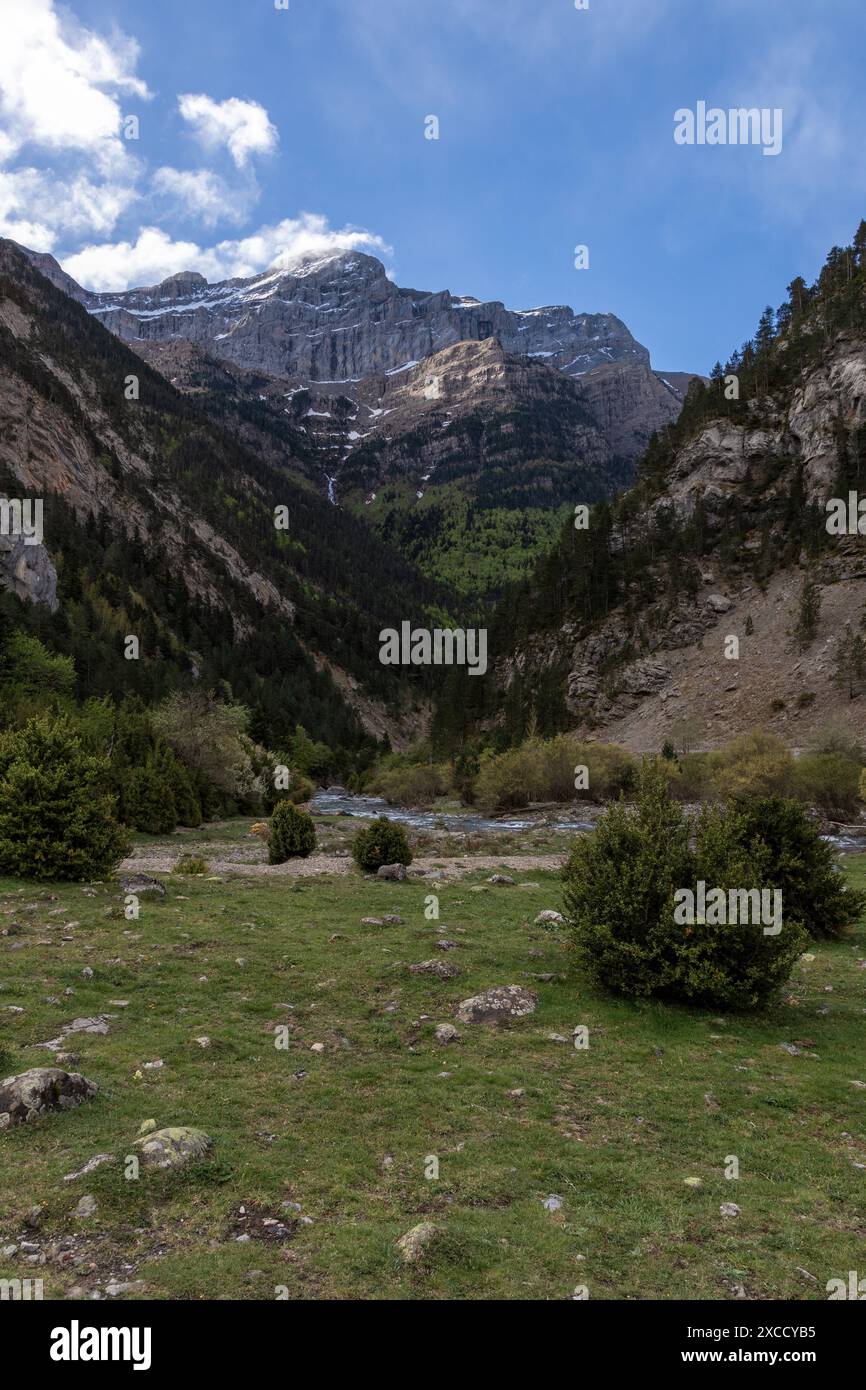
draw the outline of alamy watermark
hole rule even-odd
[[[705,881],[699,879],[695,889],[677,889],[674,894],[674,922],[678,925],[706,924],[711,925],[762,925],[764,936],[777,936],[782,929],[782,890],[730,888],[707,888]]]
[[[727,110],[708,106],[705,101],[698,101],[695,110],[680,107],[674,114],[674,141],[680,145],[761,145],[763,156],[776,156],[781,153],[783,140],[783,108],[731,108]]]
[[[860,498],[856,491],[849,491],[847,499],[839,498],[831,498],[826,501],[825,508],[828,515],[824,526],[829,535],[866,535],[866,497]]]
[[[432,629],[412,628],[410,621],[402,621],[399,633],[395,628],[381,630],[379,636],[380,645],[379,660],[384,665],[456,665],[467,666],[469,675],[484,675],[487,669],[487,629]]]
[[[26,545],[41,545],[43,540],[43,499],[0,498],[0,535],[21,537]]]

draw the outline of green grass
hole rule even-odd
[[[789,994],[764,1016],[747,1017],[615,1000],[573,974],[564,944],[532,922],[539,909],[558,906],[558,880],[535,870],[536,889],[468,890],[482,875],[439,887],[440,921],[423,916],[432,880],[390,884],[350,876],[301,880],[166,878],[167,897],[126,922],[113,885],[40,887],[0,879],[0,927],[17,921],[22,932],[0,939],[1,1075],[52,1062],[52,1053],[31,1048],[77,1016],[115,1012],[109,1035],[69,1038],[79,1069],[101,1086],[94,1102],[0,1135],[0,1246],[20,1240],[27,1210],[41,1204],[42,1267],[0,1256],[0,1278],[43,1277],[46,1298],[103,1285],[111,1278],[144,1280],[140,1297],[273,1299],[280,1286],[293,1298],[562,1299],[586,1283],[592,1298],[729,1298],[738,1284],[755,1298],[825,1299],[824,1283],[862,1265],[866,1147],[866,1082],[864,937],[811,947],[815,960],[797,964]],[[211,1158],[178,1174],[124,1178],[123,1162],[143,1120],[202,1126],[215,1140]],[[538,989],[537,1013],[500,1031],[461,1025],[462,1042],[444,1047],[432,1035],[459,1000],[490,985],[515,982]],[[243,1203],[284,1219],[289,1199],[309,1218],[285,1245],[233,1240],[233,1215]],[[442,1231],[422,1266],[405,1267],[393,1245],[402,1232],[426,1219]],[[434,956],[441,935],[462,944],[447,954],[463,973],[453,981],[411,976],[407,964]],[[116,1161],[70,1184],[62,1178],[102,1150]],[[588,1051],[547,1039],[580,1024],[591,1029]],[[787,1055],[778,1044],[811,1039],[818,1057]],[[83,1221],[72,1212],[84,1192],[97,1198],[97,1215]],[[403,926],[363,926],[362,916],[403,915]],[[274,1047],[273,1023],[290,1023],[288,1050]],[[845,860],[853,880],[866,880],[866,858]],[[740,1181],[724,1179],[726,1157],[739,1156]],[[738,1219],[721,1218],[719,1204],[734,1201],[743,1209]],[[439,1157],[439,1180],[424,1178],[427,1155]],[[562,1198],[560,1211],[544,1210],[548,1193]],[[71,943],[59,940],[67,922],[75,922]]]

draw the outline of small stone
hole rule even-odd
[[[372,917],[366,917],[361,919],[361,925],[367,925],[380,926],[384,925],[383,919]]]
[[[546,1211],[559,1211],[563,1205],[561,1197],[555,1194],[550,1194],[543,1200],[542,1204]]]
[[[95,1199],[91,1194],[86,1194],[80,1198],[75,1210],[74,1215],[80,1219],[84,1219],[94,1215],[97,1209],[97,1204]]]
[[[91,980],[94,976],[94,972],[92,968],[87,966],[81,970],[81,974],[84,979]]]
[[[406,865],[396,863],[388,865],[381,865],[377,871],[376,877],[380,879],[399,881],[404,881],[406,877]]]
[[[101,1153],[96,1155],[85,1163],[82,1168],[64,1176],[63,1181],[70,1182],[90,1173],[107,1162],[112,1161],[113,1155],[106,1153]],[[155,1126],[155,1122],[151,1122]]]
[[[417,1263],[429,1248],[434,1240],[438,1232],[437,1226],[431,1222],[422,1222],[411,1229],[398,1239],[396,1246],[406,1264]]]
[[[517,882],[514,878],[508,875],[500,874],[495,874],[488,878],[487,882],[494,885],[507,886],[512,886]]]
[[[554,924],[563,924],[565,920],[562,914],[554,910],[543,910],[535,917],[535,924],[543,924],[547,923]]]
[[[731,1202],[727,1202],[720,1205],[720,1216],[727,1218],[735,1218],[739,1216],[741,1212],[741,1208],[738,1204]]]
[[[142,1136],[152,1133],[157,1130],[157,1125],[155,1119],[150,1118],[142,1122],[139,1129],[139,1135]]]
[[[432,975],[441,979],[448,979],[455,978],[461,974],[459,967],[451,962],[436,959],[432,959],[409,966],[411,974],[418,975]]]
[[[209,1037],[205,1035],[195,1037],[194,1041],[203,1049],[211,1048],[211,1041]]]
[[[166,896],[166,888],[159,880],[144,874],[135,874],[120,878],[120,885],[126,895],[162,897]]]
[[[435,1030],[435,1035],[436,1041],[445,1044],[451,1043],[459,1040],[461,1036],[456,1028],[449,1023],[440,1023]]]
[[[320,1054],[325,1052],[325,1045],[320,1042],[318,1042],[311,1045],[310,1050],[315,1053]]]

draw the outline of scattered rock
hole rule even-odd
[[[325,1045],[320,1042],[318,1042],[311,1045],[310,1050],[315,1053],[320,1054],[325,1052]]]
[[[29,1122],[50,1111],[70,1109],[93,1097],[98,1089],[97,1085],[79,1073],[70,1073],[58,1068],[31,1068],[20,1074],[8,1077],[0,1085],[0,1130],[21,1122]]]
[[[85,1194],[80,1199],[75,1209],[74,1216],[79,1219],[85,1219],[95,1214],[97,1210],[97,1204],[95,1198],[89,1194]]]
[[[462,1023],[497,1023],[533,1014],[538,1004],[538,995],[518,985],[517,984],[493,987],[461,1002],[455,1009],[455,1015]]]
[[[445,1044],[451,1043],[459,1040],[461,1036],[457,1029],[452,1025],[448,1023],[440,1023],[435,1030],[435,1037],[438,1042]]]
[[[83,978],[87,980],[92,980],[94,977],[94,972],[92,968],[86,965],[80,972]]]
[[[738,1204],[731,1202],[727,1202],[720,1205],[720,1216],[728,1218],[735,1218],[739,1216],[741,1212],[741,1208]]]
[[[436,959],[432,959],[409,966],[411,974],[418,975],[432,975],[442,979],[456,978],[461,972],[457,965],[447,961]]]
[[[383,919],[372,917],[366,917],[361,919],[361,925],[367,925],[380,926],[384,925]]]
[[[719,614],[727,613],[733,606],[732,600],[726,596],[716,593],[706,595],[705,602],[706,606],[713,612]]]
[[[405,880],[407,871],[405,865],[398,863],[387,865],[381,865],[378,869],[376,874],[377,878],[396,881],[401,881]]]
[[[211,1047],[211,1041],[209,1037],[205,1035],[201,1035],[193,1039],[203,1050]]]
[[[65,1026],[57,1037],[44,1043],[34,1044],[39,1047],[54,1051],[61,1048],[66,1039],[70,1036],[82,1033],[94,1035],[106,1035],[109,1031],[109,1022],[116,1018],[117,1014],[100,1014],[100,1015],[76,1018],[70,1024]]]
[[[285,1221],[266,1209],[253,1204],[245,1203],[237,1208],[230,1216],[231,1229],[235,1234],[235,1240],[244,1237],[271,1244],[280,1244],[289,1241],[297,1230],[297,1220],[289,1218]]]
[[[546,1211],[556,1211],[560,1210],[563,1204],[561,1197],[555,1194],[550,1194],[543,1200],[542,1204]]]
[[[141,1149],[142,1163],[147,1167],[153,1167],[161,1169],[180,1168],[190,1160],[203,1157],[212,1147],[212,1139],[201,1130],[187,1126],[177,1126],[154,1131],[135,1141],[135,1145]]]
[[[80,1169],[68,1174],[64,1176],[63,1181],[70,1182],[90,1173],[105,1163],[113,1160],[113,1155],[106,1153],[101,1153],[96,1155],[85,1163]]]
[[[125,894],[133,894],[139,897],[145,896],[166,897],[166,888],[160,881],[146,874],[133,874],[120,878],[120,884]]]
[[[457,942],[446,939],[441,939],[436,942],[437,949],[448,950],[456,949],[462,944]]]
[[[536,924],[543,924],[547,923],[556,924],[563,924],[566,920],[560,913],[554,910],[543,910],[534,919]]]
[[[488,878],[487,882],[494,885],[513,886],[516,882],[515,878],[502,874],[495,874]]]
[[[438,1232],[438,1228],[433,1222],[422,1222],[412,1228],[396,1241],[396,1247],[406,1264],[416,1263],[420,1260],[429,1248]]]
[[[382,920],[384,924],[391,925],[400,925],[404,924],[404,918],[398,914],[386,914]]]

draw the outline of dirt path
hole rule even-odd
[[[438,876],[458,877],[479,870],[508,868],[525,872],[541,869],[558,870],[566,857],[565,853],[536,855],[484,855],[457,857],[424,857],[414,859],[412,867],[425,870],[425,877],[434,878]],[[355,868],[352,858],[318,854],[277,865],[255,862],[209,858],[210,873],[215,874],[235,874],[247,876],[311,876],[323,874],[345,874]],[[145,855],[124,860],[121,866],[123,872],[169,873],[175,861],[173,857]]]

